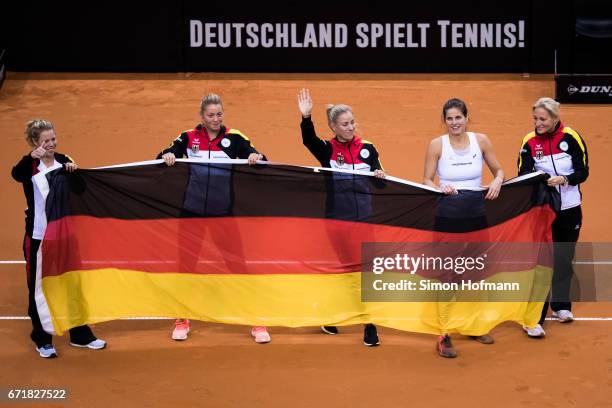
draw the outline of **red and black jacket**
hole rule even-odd
[[[589,176],[588,156],[586,144],[582,137],[574,130],[559,123],[551,133],[539,134],[534,131],[526,135],[523,139],[518,160],[518,174],[522,175],[535,171],[542,171],[552,176],[567,176],[568,186],[559,186],[558,190],[561,196],[561,210],[572,208],[581,204],[581,195],[579,184],[585,181]]]
[[[231,165],[219,163],[215,165],[204,165],[190,167],[190,174],[183,205],[183,216],[189,217],[194,215],[215,217],[231,216],[234,199]],[[201,124],[192,129],[181,133],[173,142],[170,147],[159,153],[157,159],[161,158],[163,154],[172,153],[178,158],[202,158],[215,160],[226,159],[247,159],[250,154],[259,153],[252,145],[249,139],[239,131],[222,126],[217,136],[211,140],[205,128]]]
[[[372,143],[363,140],[356,136],[350,142],[342,143],[335,138],[325,141],[317,137],[311,117],[302,119],[301,128],[303,143],[321,164],[322,167],[336,169],[369,171],[382,170],[377,150]],[[379,187],[385,183],[369,176],[349,174],[335,172],[328,175],[326,185],[328,192],[326,199],[326,217],[342,220],[359,221],[368,221],[372,214],[371,193],[371,185]]]
[[[171,152],[178,158],[196,158],[219,159],[247,159],[250,154],[255,153],[259,153],[253,146],[249,138],[236,129],[231,129],[221,126],[219,133],[214,139],[210,140],[206,129],[200,124],[194,128],[181,133],[172,143],[169,147],[161,151],[156,158],[160,159],[163,154]]]
[[[350,170],[360,170],[367,171],[382,170],[378,152],[372,143],[361,139],[357,135],[349,142],[345,143],[339,142],[335,136],[332,140],[325,141],[317,137],[312,120],[308,117],[302,119],[301,126],[301,130],[303,143],[321,164],[322,167]]]
[[[22,183],[27,205],[25,212],[26,226],[26,235],[31,236],[33,231],[34,221],[34,192],[33,188],[32,177],[39,172],[38,167],[40,164],[40,160],[32,158],[30,154],[26,154],[12,169],[11,175],[15,181]],[[73,161],[69,156],[56,152],[54,155],[55,160],[62,165]]]

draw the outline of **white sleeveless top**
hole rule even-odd
[[[437,171],[440,181],[440,186],[451,185],[456,188],[467,187],[482,187],[483,156],[475,134],[472,132],[467,132],[469,140],[469,146],[460,152],[453,149],[450,143],[448,134],[441,136],[442,140],[442,150],[441,155],[438,161]]]

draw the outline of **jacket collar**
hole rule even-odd
[[[555,127],[551,132],[547,132],[542,134],[538,134],[536,129],[535,134],[540,137],[553,137],[559,134],[563,134],[564,126],[563,124],[560,120]]]
[[[195,128],[198,132],[202,133],[207,140],[210,140],[209,137],[208,133],[205,127],[200,123]],[[226,133],[226,127],[222,125],[217,136],[211,140],[214,140],[225,135]]]

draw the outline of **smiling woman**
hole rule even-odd
[[[539,99],[533,106],[532,111],[535,130],[524,137],[518,159],[519,175],[526,174],[535,171],[543,171],[549,175],[548,186],[557,190],[562,198],[556,209],[556,217],[552,225],[552,236],[555,243],[564,242],[554,246],[555,265],[551,290],[550,303],[553,314],[561,323],[573,322],[573,315],[571,311],[570,289],[573,272],[572,261],[574,257],[576,243],[582,226],[582,211],[581,207],[582,195],[579,185],[586,180],[589,174],[588,157],[585,141],[577,132],[563,124],[560,119],[560,104],[551,98],[545,97]],[[543,337],[545,333],[542,327],[546,317],[549,303],[545,302],[540,321],[535,327],[524,327],[529,337]]]
[[[381,179],[385,178],[378,152],[372,143],[362,139],[356,133],[356,124],[352,108],[344,104],[327,105],[326,114],[329,128],[334,132],[332,140],[322,140],[317,136],[311,116],[313,104],[309,89],[302,89],[297,96],[298,108],[303,118],[300,124],[303,144],[320,163],[322,167],[347,170],[358,170],[372,172],[374,177]],[[368,184],[365,178],[370,176],[359,176],[352,174],[335,174],[330,176],[327,184],[326,217],[350,221],[367,221],[372,213]],[[361,249],[346,244],[344,236],[329,226],[326,232],[337,253],[341,265],[356,264],[350,254]],[[380,345],[376,326],[367,323],[364,328],[364,345],[369,347]],[[323,332],[334,335],[338,333],[336,326],[322,326]],[[363,236],[363,243],[373,239]],[[368,194],[355,194],[360,190]]]
[[[437,173],[439,178],[440,188],[445,195],[439,199],[436,214],[436,230],[455,233],[479,230],[487,227],[484,199],[494,199],[498,197],[504,175],[503,171],[496,157],[492,144],[485,134],[467,132],[468,112],[467,105],[461,99],[453,98],[444,103],[442,114],[448,133],[432,140],[426,154],[424,174],[424,184],[437,188],[434,179]],[[438,337],[437,348],[441,357],[457,357],[454,349],[449,334]],[[486,196],[481,192],[483,161],[486,163],[495,178],[489,186]],[[472,336],[475,340],[488,345],[494,341],[487,333],[479,336]],[[440,319],[448,314],[445,308],[450,306],[441,302]],[[483,237],[484,241],[489,237]]]
[[[213,162],[225,159],[247,159],[250,166],[266,158],[258,152],[247,137],[238,130],[225,127],[223,122],[224,114],[222,99],[218,94],[210,93],[202,98],[200,105],[200,114],[202,121],[192,129],[181,133],[170,146],[158,154],[157,159],[163,159],[167,166],[174,166],[177,158],[207,159]],[[230,171],[231,165],[216,164],[199,166],[190,174],[188,187],[189,193],[185,195],[183,206],[183,217],[202,215],[217,217],[231,216],[233,208]],[[197,227],[187,218],[182,218],[180,224],[181,232],[191,237],[180,248],[182,264],[193,271],[198,262],[201,249],[204,244],[205,229]],[[173,340],[181,341],[186,340],[190,331],[189,319],[175,319],[175,327],[171,336]],[[257,343],[267,343],[272,340],[265,326],[256,326],[252,328],[251,333]],[[237,262],[233,259],[225,258],[225,262],[236,274],[244,269],[244,260]],[[220,235],[212,234],[213,244],[220,248],[227,244]],[[227,229],[236,237],[241,236],[235,223],[230,223]],[[236,242],[236,258],[243,258],[241,247]],[[215,199],[207,200],[209,193]]]
[[[47,172],[62,168],[69,172],[74,172],[78,167],[69,156],[56,152],[57,140],[54,126],[51,122],[41,119],[36,119],[28,122],[25,133],[27,143],[34,149],[22,158],[12,169],[12,176],[17,182],[22,183],[28,207],[26,211],[26,230],[23,243],[23,251],[26,263],[28,291],[28,314],[31,318],[32,326],[31,339],[36,345],[36,350],[42,358],[52,358],[57,357],[57,353],[52,344],[52,336],[44,331],[39,314],[35,297],[35,285],[38,268],[39,249],[45,232],[45,227],[34,222],[34,212],[44,212],[44,208],[38,207],[39,200],[35,209],[35,194],[41,195],[33,186],[32,178],[35,174]],[[106,342],[96,338],[88,326],[83,325],[70,329],[70,342],[71,346],[95,349],[102,349],[106,347]]]

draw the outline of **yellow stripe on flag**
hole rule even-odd
[[[540,318],[542,302],[451,302],[361,302],[361,272],[326,275],[299,274],[285,275],[233,275],[154,273],[109,268],[103,269],[67,272],[61,275],[43,278],[43,288],[57,333],[61,334],[70,327],[135,316],[153,316],[191,319],[232,324],[298,327],[302,326],[343,325],[370,323],[407,331],[436,334],[457,332],[466,335],[479,335],[487,333],[499,323],[505,321],[514,321],[521,325],[534,326]],[[525,283],[524,290],[541,297],[550,278],[551,268],[537,266],[535,270],[498,274],[488,279],[487,282],[505,279]],[[405,279],[420,279],[417,275],[401,274]],[[454,299],[462,300],[460,293]]]

